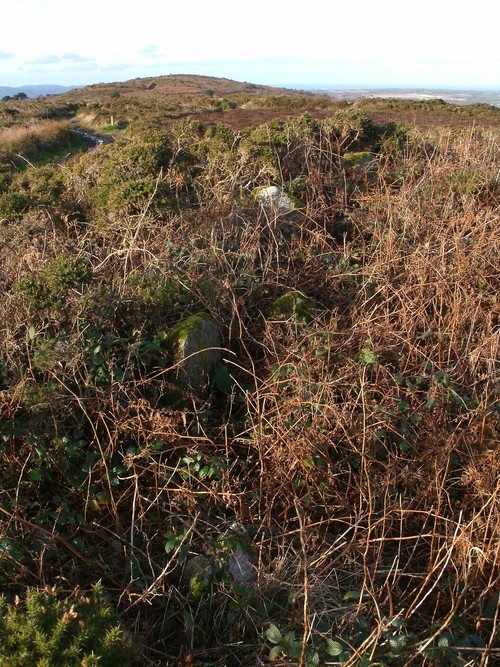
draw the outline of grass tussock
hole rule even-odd
[[[41,152],[65,145],[71,144],[71,135],[68,122],[51,120],[47,120],[34,123],[28,126],[14,126],[0,131],[0,151],[9,154],[20,154],[26,158],[35,158]]]
[[[3,242],[0,359],[0,583],[8,596],[59,581],[68,592],[102,582],[135,639],[142,664],[195,665],[295,664],[394,665],[494,665],[498,657],[499,511],[498,444],[498,146],[496,133],[476,129],[424,132],[392,125],[376,126],[364,113],[342,111],[321,122],[305,116],[240,132],[186,121],[161,134],[126,139],[60,167],[62,207],[33,204],[0,228]],[[212,315],[224,338],[223,362],[211,387],[198,395],[176,388],[164,342],[168,331],[184,317],[202,311]],[[304,205],[292,214],[279,214],[258,204],[252,190],[274,182]],[[313,318],[276,317],[275,300],[293,290],[314,303]],[[252,574],[246,582],[235,581],[229,572],[227,545],[243,535]],[[196,557],[208,574],[203,586],[189,578]]]

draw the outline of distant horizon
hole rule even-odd
[[[330,83],[320,82],[289,82],[263,83],[259,81],[238,79],[227,75],[200,74],[193,72],[173,73],[152,75],[148,74],[143,76],[104,80],[94,80],[90,83],[79,84],[75,83],[64,84],[53,82],[46,82],[27,83],[16,85],[12,83],[4,84],[0,81],[0,87],[16,89],[41,87],[82,88],[94,85],[120,83],[124,83],[130,80],[155,78],[165,76],[207,76],[213,78],[226,79],[258,85],[294,90],[317,91],[349,90],[353,91],[362,90],[389,90],[437,92],[441,91],[454,92],[500,92],[500,85],[488,87],[475,85],[427,84],[417,84],[413,85],[390,83],[344,83],[334,82]]]

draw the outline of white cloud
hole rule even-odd
[[[61,59],[74,62],[81,63],[92,61],[94,61],[94,59],[79,55],[79,54],[69,52],[71,53],[66,53],[62,55]]]
[[[251,5],[230,0],[191,0],[189,5],[158,0],[141,0],[139,7],[130,8],[99,0],[72,0],[70,13],[67,0],[0,0],[2,15],[0,26],[0,74],[3,81],[30,74],[29,65],[97,64],[97,73],[103,68],[110,72],[134,71],[134,75],[168,72],[169,67],[199,67],[205,72],[234,77],[241,71],[246,80],[273,82],[305,80],[334,82],[344,77],[361,82],[398,80],[400,84],[414,85],[417,77],[430,85],[443,77],[450,82],[468,84],[477,81],[500,86],[497,27],[500,22],[500,6],[488,0],[475,0],[473,10],[456,4],[456,0],[420,0],[419,5],[403,6],[399,0],[358,0],[353,4],[312,0],[295,10],[288,0],[253,0]],[[77,84],[89,81],[62,79],[67,68],[48,67],[46,76],[52,79],[57,74],[60,83]]]
[[[55,64],[61,62],[61,57],[54,54],[48,54],[39,56],[27,61],[27,64],[33,64],[37,65],[46,64]]]

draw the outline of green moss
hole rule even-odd
[[[215,571],[213,562],[207,556],[199,555],[191,559],[186,565],[184,576],[186,577],[188,596],[192,602],[200,602],[211,591],[214,580],[214,573]]]
[[[374,156],[370,152],[364,151],[359,152],[347,153],[342,157],[342,165],[344,169],[349,169],[357,171],[362,171],[370,167],[374,160]]]
[[[208,314],[203,312],[190,316],[173,327],[166,339],[166,348],[173,364],[177,364],[176,373],[178,383],[185,388],[189,387],[195,390],[201,390],[207,383],[221,359],[221,351],[213,348],[220,348],[222,343],[218,326]]]
[[[282,320],[292,319],[296,322],[301,324],[308,323],[313,319],[316,313],[316,307],[314,302],[299,291],[291,291],[276,299],[267,312],[267,319]]]

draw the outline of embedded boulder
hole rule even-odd
[[[310,322],[314,317],[316,313],[316,303],[299,291],[293,290],[277,298],[270,307],[267,312],[266,319],[271,320],[285,321],[290,319],[300,324],[305,324]]]
[[[240,524],[235,522],[227,533],[216,542],[216,546],[223,571],[227,571],[236,585],[247,585],[253,582],[256,576],[256,568],[255,564],[256,558],[255,548],[247,533],[246,529]]]
[[[166,347],[172,362],[175,367],[176,381],[181,388],[190,389],[199,392],[209,383],[214,374],[215,370],[221,359],[221,351],[222,341],[220,331],[216,322],[207,313],[198,313],[181,321],[173,327],[166,340]]]
[[[216,566],[212,559],[203,555],[198,555],[187,562],[184,569],[183,578],[189,599],[193,602],[199,602],[205,597],[211,593],[216,578],[217,570]]]
[[[255,197],[265,211],[272,214],[285,215],[300,211],[304,208],[303,204],[296,198],[284,192],[277,186],[272,186],[257,188],[254,192]]]

